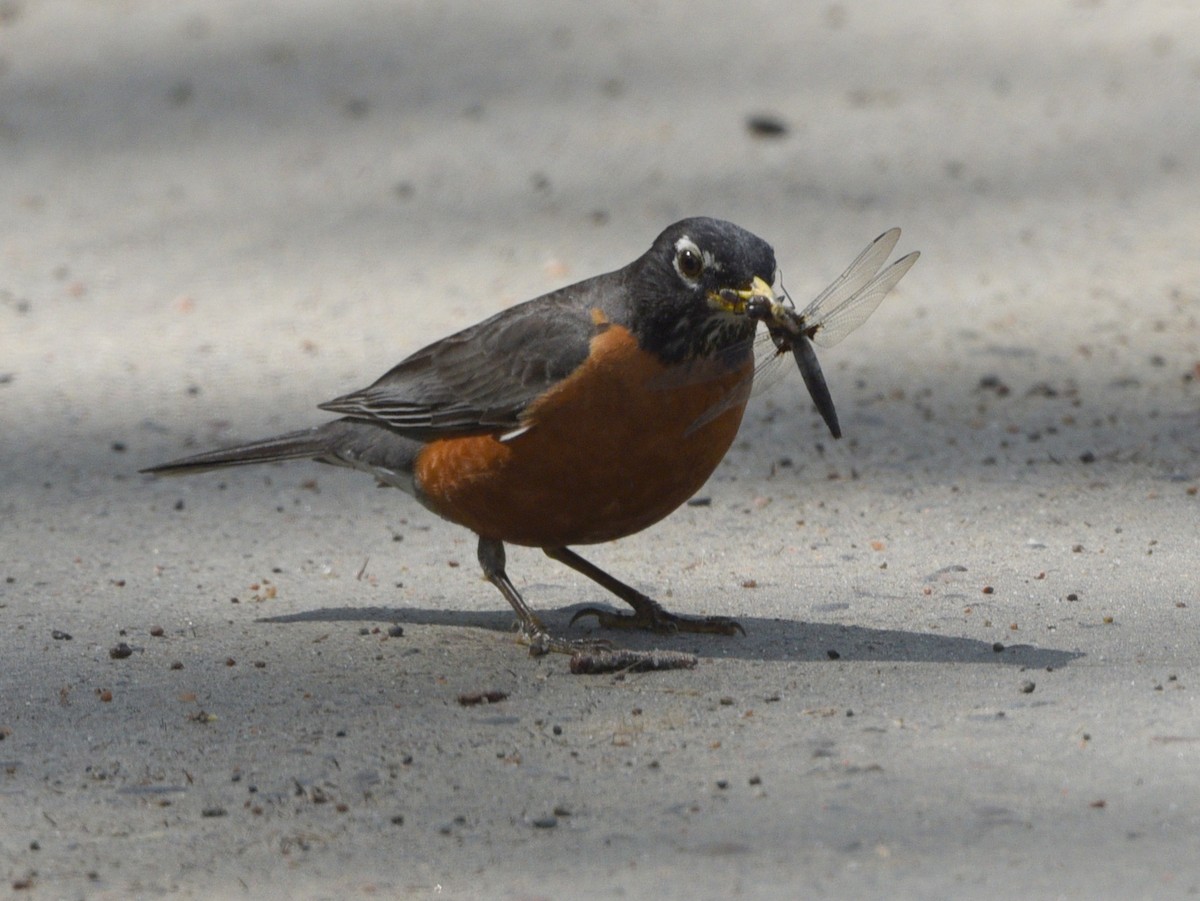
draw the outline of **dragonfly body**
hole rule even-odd
[[[764,323],[778,354],[792,353],[815,405],[835,438],[842,437],[836,411],[813,346],[832,347],[862,324],[918,259],[920,252],[912,252],[882,269],[900,237],[900,228],[891,228],[866,247],[842,274],[801,311],[796,311],[789,297],[755,296],[746,301],[746,315]]]

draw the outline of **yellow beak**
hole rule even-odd
[[[747,288],[740,290],[724,289],[719,292],[709,293],[709,301],[716,308],[732,314],[740,315],[745,313],[747,301],[755,297],[765,297],[774,300],[775,296],[773,288],[760,277],[755,277]]]

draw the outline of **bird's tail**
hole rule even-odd
[[[320,456],[328,446],[318,427],[182,458],[141,470],[142,473],[161,475],[177,475],[195,473],[223,467],[264,463],[296,459],[310,459]]]
[[[143,469],[143,473],[158,475],[179,475],[197,473],[219,468],[300,459],[309,459],[363,470],[373,474],[382,481],[409,490],[414,461],[422,446],[419,442],[396,434],[383,425],[366,421],[344,418],[313,428],[183,458]]]

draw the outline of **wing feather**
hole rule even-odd
[[[384,423],[402,435],[424,441],[440,438],[523,428],[522,415],[526,408],[549,388],[570,374],[587,358],[591,340],[602,326],[592,319],[589,302],[596,291],[588,281],[507,309],[488,319],[415,352],[368,387],[320,404],[321,409]]]

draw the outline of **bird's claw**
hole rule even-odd
[[[573,655],[580,653],[593,653],[611,651],[615,645],[607,639],[569,639],[552,637],[542,626],[528,626],[522,623],[518,629],[518,640],[528,646],[530,657],[542,656],[549,653],[561,653]]]

